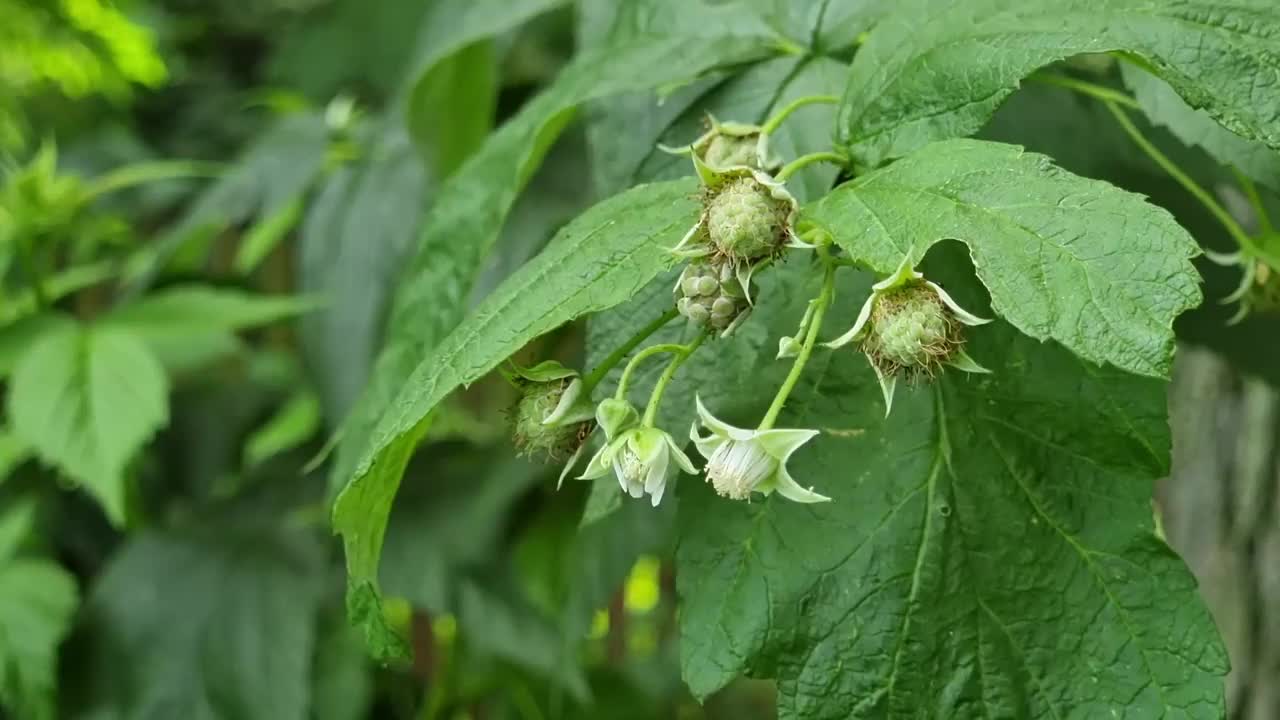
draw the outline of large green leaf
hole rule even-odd
[[[168,418],[167,381],[162,367],[140,339],[120,329],[70,326],[43,336],[23,357],[13,373],[8,408],[14,432],[41,458],[83,485],[94,495],[114,523],[124,521],[124,477],[127,465],[139,449]]]
[[[1273,50],[1280,37],[1280,7],[1270,0],[1239,0],[1226,6],[1216,0],[975,0],[955,3],[909,0],[878,25],[857,55],[838,122],[840,138],[863,164],[874,167],[889,158],[902,156],[931,141],[972,134],[978,130],[1025,76],[1052,62],[1081,53],[1128,51],[1159,74],[1193,107],[1205,109],[1214,119],[1239,135],[1280,149],[1280,96],[1268,80],[1280,72],[1280,57]]]
[[[454,389],[478,379],[532,339],[586,313],[602,310],[626,301],[673,261],[666,250],[677,243],[697,217],[693,180],[641,186],[593,207],[565,228],[539,256],[516,272],[477,309],[474,315],[422,357],[395,400],[378,423],[349,483],[335,500],[333,519],[335,529],[344,536],[353,609],[361,620],[377,623],[381,618],[375,595],[378,558],[390,507],[410,453],[426,428],[429,414]],[[386,638],[371,637],[374,650],[391,651]]]
[[[768,45],[757,38],[726,41],[714,44],[690,44],[679,39],[651,37],[582,54],[562,72],[556,82],[489,138],[488,142],[442,186],[429,213],[416,252],[401,277],[394,300],[386,341],[361,400],[346,423],[333,474],[339,483],[346,483],[368,446],[373,427],[423,357],[462,319],[468,296],[516,198],[579,105],[588,100],[691,79],[716,66],[746,61],[769,53]]]
[[[419,232],[424,207],[428,200],[429,177],[398,117],[381,119],[364,158],[331,174],[308,209],[298,244],[299,279],[303,291],[323,296],[329,304],[325,312],[308,314],[300,323],[304,351],[313,370],[329,417],[340,418],[350,410],[369,376],[377,350],[386,309],[397,271]]]
[[[677,556],[684,677],[695,694],[704,698],[741,673],[778,679],[780,717],[816,719],[936,717],[1052,718],[1109,716],[1117,708],[1138,717],[1221,718],[1226,656],[1188,570],[1156,534],[1150,504],[1152,480],[1168,473],[1168,440],[1163,383],[1092,366],[1051,345],[1039,345],[999,323],[972,332],[969,351],[994,374],[979,379],[953,372],[903,393],[886,421],[876,380],[864,358],[847,350],[818,353],[782,421],[784,426],[820,428],[823,434],[792,459],[792,475],[834,499],[830,504],[800,506],[775,497],[747,505],[718,498],[702,483],[680,484],[680,543]]]
[[[12,712],[14,717],[35,720],[53,720],[56,716],[57,649],[68,629],[77,605],[78,595],[74,578],[55,563],[32,559],[0,560],[0,705]]]
[[[317,299],[284,295],[259,295],[235,288],[225,288],[196,284],[170,287],[147,295],[106,315],[101,322],[102,326],[122,330],[143,341],[167,369],[174,371],[195,369],[237,350],[240,344],[235,331],[268,324],[313,310],[320,305]]]
[[[847,183],[804,211],[804,217],[826,229],[851,256],[881,273],[890,273],[905,257],[916,263],[932,244],[950,237],[967,243],[979,276],[991,293],[993,310],[1033,338],[1056,340],[1083,357],[1143,375],[1166,375],[1173,347],[1173,318],[1201,301],[1197,275],[1189,259],[1199,252],[1195,242],[1166,211],[1146,203],[1143,198],[1105,183],[1074,176],[1052,165],[1048,158],[1007,145],[973,140],[955,140],[933,144],[890,166]]]
[[[177,532],[149,532],[132,539],[115,557],[99,579],[86,604],[85,620],[94,651],[90,668],[96,680],[93,699],[99,712],[110,710],[126,718],[234,718],[238,720],[304,720],[311,704],[311,668],[324,570],[322,549],[310,534],[275,527],[277,520],[248,525],[226,517],[219,522]]]
[[[1131,64],[1123,64],[1121,68],[1125,81],[1149,118],[1156,124],[1165,126],[1184,143],[1201,147],[1220,162],[1234,166],[1253,179],[1267,185],[1274,190],[1280,190],[1280,150],[1258,141],[1245,138],[1226,129],[1204,110],[1194,108],[1187,104],[1167,82]]]
[[[492,119],[493,97],[484,97],[496,93],[492,51],[485,39],[513,29],[538,15],[565,4],[567,0],[440,0],[429,5],[422,23],[416,56],[413,60],[409,77],[407,121],[414,140],[432,162],[432,168],[441,176],[447,176],[477,147]],[[448,94],[449,106],[441,106],[442,88],[453,88]],[[474,135],[476,124],[481,128],[480,135]],[[461,118],[472,120],[470,128]]]

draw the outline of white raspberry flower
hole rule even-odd
[[[700,422],[709,432],[707,436],[699,435],[696,422],[689,433],[701,455],[708,461],[705,470],[707,480],[721,496],[737,500],[749,500],[753,492],[768,495],[776,491],[785,498],[800,503],[827,502],[829,498],[799,485],[788,472],[786,463],[796,450],[818,434],[818,430],[794,429],[749,430],[735,427],[716,419],[697,398],[696,403]]]

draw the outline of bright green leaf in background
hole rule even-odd
[[[1048,157],[1027,153],[1015,146],[972,140],[957,140],[932,144],[888,167],[857,178],[805,210],[804,217],[825,229],[853,258],[884,274],[892,272],[905,257],[916,263],[935,242],[952,237],[968,244],[978,274],[991,293],[993,311],[1035,339],[1055,339],[1086,359],[1145,375],[1167,375],[1173,352],[1173,319],[1201,301],[1197,275],[1189,259],[1199,252],[1195,242],[1166,211],[1112,185],[1075,176],[1052,165]]]
[[[168,418],[167,381],[163,368],[141,340],[128,332],[106,327],[69,326],[44,336],[23,355],[12,375],[7,408],[14,432],[39,458],[60,470],[95,496],[113,522],[120,525],[125,519],[125,480],[128,464],[151,436]]]
[[[893,415],[885,421],[876,379],[862,357],[836,350],[813,386],[792,400],[787,426],[821,428],[824,435],[795,457],[792,473],[834,501],[805,507],[773,499],[747,505],[723,502],[702,483],[681,483],[678,564],[682,659],[686,681],[703,698],[741,673],[777,678],[781,718],[917,717],[1063,718],[1108,716],[1118,707],[1145,717],[1220,718],[1225,655],[1187,569],[1155,534],[1150,501],[1153,480],[1169,471],[1164,384],[1090,366],[1053,346],[1041,346],[999,324],[973,333],[971,353],[994,374],[977,379],[952,372],[896,400]]]
[[[1219,123],[1237,134],[1280,150],[1280,95],[1269,80],[1280,71],[1280,56],[1273,51],[1280,38],[1280,6],[1270,0],[1241,0],[1226,6],[1216,0],[978,0],[940,4],[931,0],[908,0],[897,7],[873,32],[857,54],[840,115],[839,138],[862,164],[873,167],[888,159],[900,157],[932,141],[974,134],[1027,75],[1046,65],[1082,53],[1129,51],[1165,80],[1193,107],[1202,108]]]
[[[78,601],[78,594],[74,578],[56,563],[17,555],[18,547],[31,531],[34,506],[30,503],[11,503],[0,515],[0,707],[9,710],[14,716],[34,720],[52,720],[57,717],[55,697],[58,646],[67,632]]]

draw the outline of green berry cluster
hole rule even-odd
[[[922,284],[911,284],[886,292],[875,305],[868,334],[863,343],[863,349],[881,371],[887,374],[903,373],[910,376],[931,375],[947,361],[963,343],[960,325],[933,290]]]
[[[772,256],[780,253],[787,240],[789,231],[787,221],[792,208],[788,202],[774,197],[770,190],[751,175],[744,175],[715,190],[707,199],[706,206],[708,236],[719,256],[742,261],[750,261]]]
[[[691,262],[681,274],[675,289],[677,310],[685,317],[699,325],[710,330],[725,331],[749,308],[746,290],[738,279],[731,265],[726,262]]]

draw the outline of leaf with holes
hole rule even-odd
[[[1173,319],[1201,301],[1198,279],[1190,259],[1199,252],[1195,242],[1168,212],[1112,185],[1075,176],[1052,165],[1049,159],[1009,145],[971,140],[954,140],[931,145],[892,165],[855,179],[804,210],[803,218],[825,229],[856,260],[885,275],[891,272],[908,256],[914,264],[937,241],[952,237],[968,244],[978,275],[991,293],[993,311],[1035,339],[1054,339],[1086,359],[1145,375],[1167,374],[1174,344]]]

